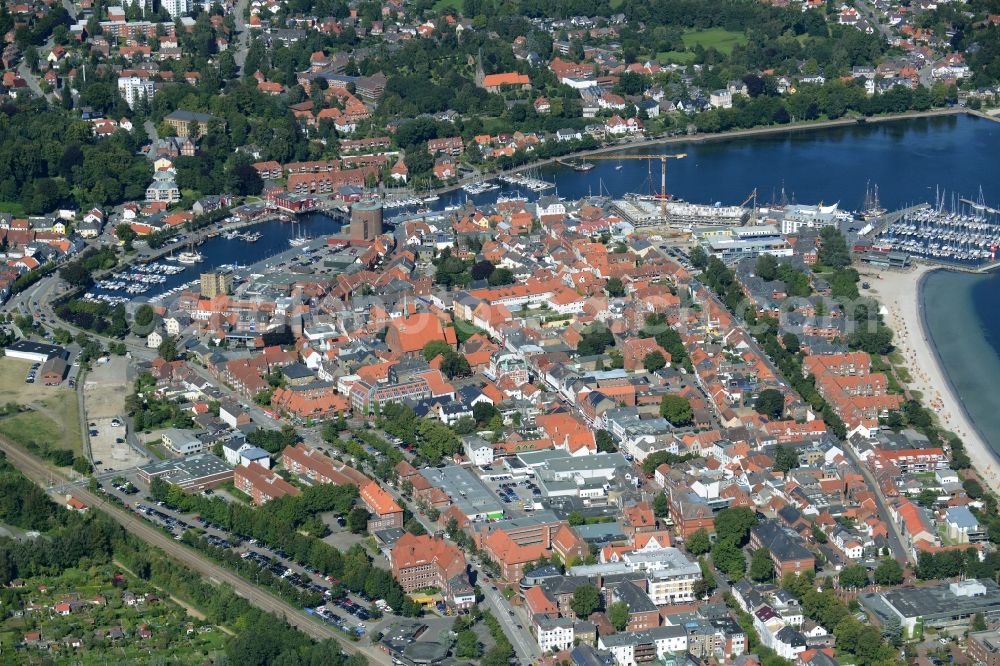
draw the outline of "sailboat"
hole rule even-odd
[[[872,189],[870,182],[866,184],[866,192],[863,210],[861,212],[862,219],[869,220],[876,218],[884,214],[887,210],[880,205],[877,183]]]
[[[300,247],[306,244],[312,240],[312,237],[307,234],[300,233],[299,235],[295,235],[288,241],[291,247]],[[294,230],[296,222],[293,221],[293,234],[294,234]]]
[[[615,167],[616,172],[617,171],[619,171],[624,167],[620,159],[618,163]]]
[[[167,258],[175,260],[179,263],[189,265],[199,263],[204,260],[202,254],[195,250],[193,244],[189,244],[188,250],[180,253],[175,259],[172,254]]]

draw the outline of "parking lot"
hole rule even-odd
[[[133,472],[103,483],[102,490],[109,499],[125,506],[146,520],[162,528],[179,541],[188,529],[200,529],[206,542],[214,546],[239,552],[241,558],[256,563],[260,570],[285,580],[299,589],[323,595],[327,602],[312,611],[327,622],[345,631],[360,636],[373,631],[372,627],[382,626],[396,618],[389,612],[382,618],[373,622],[370,610],[374,601],[365,595],[346,592],[338,600],[332,597],[334,586],[339,582],[291,559],[288,553],[278,548],[269,548],[252,539],[246,541],[226,530],[223,526],[211,523],[199,516],[184,515],[161,503],[155,502],[139,491]],[[389,566],[380,554],[373,562],[380,566]]]
[[[506,512],[516,515],[528,514],[537,509],[533,503],[540,501],[542,496],[533,478],[518,480],[510,479],[494,481],[487,481],[486,477],[491,473],[487,471],[482,477],[486,486],[498,496]],[[493,473],[500,474],[500,469],[494,469]]]
[[[87,415],[87,425],[92,457],[98,473],[127,469],[146,463],[147,459],[127,444],[128,433],[123,410],[124,401],[127,389],[126,362],[125,357],[111,357],[106,363],[97,363],[87,376],[84,388],[84,402]]]

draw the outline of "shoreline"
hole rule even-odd
[[[927,326],[922,297],[925,279],[934,272],[949,269],[944,267],[919,263],[915,269],[905,272],[884,272],[873,286],[883,306],[889,311],[888,322],[895,332],[897,349],[901,352],[912,380],[906,387],[922,392],[922,404],[937,414],[940,427],[961,438],[972,465],[981,480],[995,492],[1000,491],[1000,454],[990,447],[985,436],[965,406],[944,364]],[[913,331],[907,327],[907,322],[915,322]]]
[[[437,195],[459,190],[464,185],[474,182],[492,180],[504,175],[509,175],[554,164],[561,160],[575,160],[589,156],[628,151],[632,149],[662,145],[692,143],[697,144],[784,133],[796,133],[843,127],[861,127],[906,120],[964,115],[1000,122],[998,118],[960,106],[954,106],[923,111],[907,111],[902,113],[860,118],[863,122],[859,123],[856,117],[801,122],[731,130],[715,133],[700,133],[642,139],[592,149],[582,150],[555,157],[532,161],[509,169],[487,172],[475,178],[460,179],[457,183],[432,190]]]

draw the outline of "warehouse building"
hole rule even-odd
[[[188,457],[159,461],[138,468],[139,479],[146,484],[150,484],[153,478],[159,478],[167,483],[175,485],[187,491],[198,491],[208,488],[218,486],[233,480],[234,472],[222,459],[210,454],[197,454]]]

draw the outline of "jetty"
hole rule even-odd
[[[871,228],[858,235],[863,239],[872,240],[876,238],[893,224],[907,216],[921,210],[929,208],[931,204],[925,203],[921,203],[891,212],[888,212],[871,220]]]

